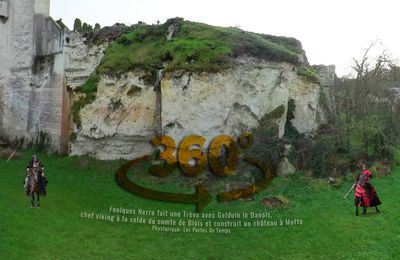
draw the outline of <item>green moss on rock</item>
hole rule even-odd
[[[69,141],[71,142],[75,142],[77,139],[77,134],[74,132],[72,132],[69,136]]]
[[[132,96],[141,92],[142,89],[136,85],[132,84],[129,89],[127,93],[128,96]]]
[[[74,102],[72,108],[72,114],[73,122],[76,123],[77,127],[81,127],[81,120],[79,112],[84,106],[91,103],[96,99],[97,87],[98,84],[100,80],[100,78],[96,72],[95,71],[83,85],[77,88],[76,88],[75,92],[78,93],[82,94],[77,101]]]
[[[315,70],[312,68],[304,66],[302,66],[298,69],[297,74],[298,75],[303,77],[307,80],[314,83],[320,83],[319,77],[318,76]]]

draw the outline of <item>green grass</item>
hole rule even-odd
[[[160,233],[152,231],[149,225],[104,222],[82,219],[79,214],[83,211],[107,212],[110,206],[132,208],[156,209],[174,211],[194,211],[194,205],[173,204],[149,200],[131,194],[120,188],[115,181],[114,174],[123,161],[102,162],[87,158],[52,156],[39,154],[39,158],[44,162],[49,182],[48,197],[42,199],[42,209],[30,209],[28,199],[22,190],[23,173],[30,155],[28,150],[21,159],[7,162],[0,158],[0,259],[87,259],[91,258],[158,259],[398,259],[400,255],[400,219],[398,214],[400,190],[398,186],[400,179],[400,168],[394,169],[390,177],[372,179],[383,203],[380,215],[370,211],[366,217],[355,217],[351,198],[344,200],[343,196],[352,183],[349,179],[344,185],[337,189],[326,185],[323,180],[314,180],[300,175],[289,178],[276,178],[270,186],[253,200],[224,203],[213,202],[205,208],[205,212],[229,211],[242,212],[254,211],[259,212],[270,211],[274,219],[299,218],[304,221],[304,225],[289,227],[255,228],[251,229],[243,228],[233,229],[231,234]],[[267,210],[260,205],[260,200],[269,195],[282,195],[290,200],[288,208],[279,210]],[[141,173],[138,182],[168,190],[177,190],[181,185],[183,177],[176,172],[172,180],[180,180],[181,183],[156,182],[158,181]],[[146,169],[147,165],[141,165],[131,172],[132,178],[135,173]],[[194,189],[187,185],[185,192]]]
[[[301,43],[294,38],[280,37],[249,32],[232,27],[227,28],[187,21],[178,18],[174,18],[161,25],[151,25],[139,24],[131,27],[131,31],[117,39],[107,50],[98,68],[99,73],[118,75],[136,68],[141,68],[154,74],[153,70],[163,68],[167,71],[181,70],[190,71],[217,71],[232,66],[235,57],[245,55],[278,62],[298,63],[298,54],[302,53]],[[172,23],[179,24],[180,28],[177,34],[171,41],[167,41],[168,28]]]

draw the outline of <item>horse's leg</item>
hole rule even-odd
[[[354,207],[356,208],[355,215],[358,216],[359,216],[359,213],[358,206]]]
[[[35,197],[34,196],[34,192],[31,192],[31,208],[34,208]]]
[[[361,214],[366,215],[367,211],[367,207],[363,207],[363,213]]]
[[[377,206],[375,206],[376,212],[379,213],[380,213],[380,212]]]
[[[40,208],[40,195],[41,194],[37,193],[37,208]]]

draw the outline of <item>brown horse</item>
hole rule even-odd
[[[28,180],[28,193],[31,197],[31,207],[34,208],[35,206],[35,193],[37,198],[37,203],[36,207],[40,209],[40,195],[44,195],[45,193],[45,188],[43,184],[43,178],[41,174],[41,173],[37,167],[34,168],[29,170],[31,171],[30,176]]]

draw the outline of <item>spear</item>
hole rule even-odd
[[[344,197],[345,200],[346,198],[353,189],[355,187],[355,183],[354,183]]]
[[[7,161],[7,162],[15,155],[16,151],[15,149],[14,151],[9,157]]]

